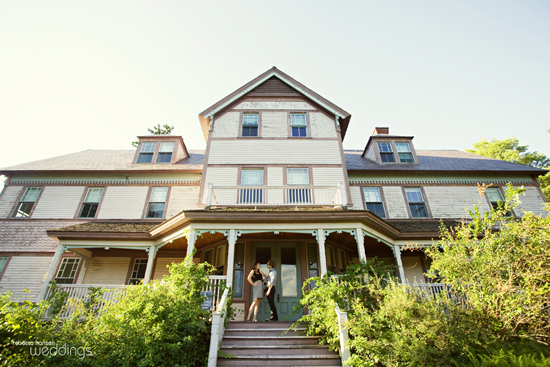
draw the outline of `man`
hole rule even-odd
[[[275,304],[274,298],[276,292],[277,272],[274,268],[276,264],[274,260],[267,260],[267,265],[269,272],[267,279],[267,284],[266,282],[267,288],[266,295],[271,311],[271,318],[267,321],[271,321],[275,322],[278,321],[278,317],[277,310]]]

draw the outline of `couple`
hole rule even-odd
[[[274,268],[276,264],[274,260],[267,260],[267,266],[269,270],[269,274],[266,276],[260,269],[261,265],[259,262],[255,262],[247,279],[249,283],[253,286],[253,301],[250,307],[248,316],[245,320],[249,321],[253,311],[254,318],[252,321],[257,322],[256,316],[260,305],[261,300],[264,296],[264,289],[263,284],[266,280],[265,296],[267,297],[271,311],[271,317],[269,321],[278,321],[278,315],[274,300],[276,289],[275,289],[277,278],[277,272]]]

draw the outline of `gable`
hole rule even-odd
[[[273,76],[245,95],[248,96],[257,96],[272,95],[295,96],[302,96],[299,92],[278,78]]]

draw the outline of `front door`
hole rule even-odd
[[[280,321],[289,320],[295,321],[302,316],[301,312],[290,317],[294,307],[301,295],[300,268],[300,249],[298,244],[294,243],[256,243],[253,245],[252,262],[260,262],[262,271],[268,276],[267,260],[271,259],[276,262],[275,270],[278,274],[276,286],[275,303]],[[257,317],[258,320],[266,320],[270,318],[270,307],[265,297],[260,303],[260,307]]]

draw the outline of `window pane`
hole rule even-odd
[[[305,127],[292,127],[292,136],[295,137],[307,137],[307,128]]]
[[[264,181],[263,176],[263,169],[243,169],[242,172],[241,181],[241,185],[244,186],[262,186]]]
[[[175,143],[171,142],[162,142],[160,146],[159,152],[168,153],[172,153],[174,148]]]
[[[492,203],[494,202],[503,201],[502,193],[501,192],[499,188],[487,188],[486,190],[487,196]]]
[[[1,274],[4,269],[6,265],[9,258],[10,257],[0,257],[0,272]]]
[[[155,149],[156,143],[154,142],[145,142],[147,143],[142,143],[142,146],[140,152],[143,153],[153,153]]]
[[[171,162],[172,154],[173,153],[159,153],[157,159],[157,163],[169,163]]]
[[[382,202],[380,191],[379,187],[363,187],[364,191],[365,201],[368,202]]]
[[[412,153],[398,153],[400,161],[403,163],[414,163],[414,159]]]
[[[305,114],[291,114],[291,126],[296,127],[307,127],[306,116]]]
[[[407,196],[407,200],[411,203],[416,202],[424,202],[420,188],[406,188],[405,191]]]
[[[89,188],[85,199],[84,202],[93,203],[99,203],[101,199],[103,192],[104,188]]]
[[[345,260],[346,258],[345,254],[343,250],[338,250],[338,256],[339,268],[340,272],[342,272],[346,269],[347,265],[346,267],[347,264]]]
[[[411,152],[410,147],[408,143],[395,143],[397,152]]]
[[[96,214],[98,207],[99,203],[83,203],[81,211],[79,217],[84,218],[94,218]]]
[[[243,129],[242,136],[245,137],[254,137],[258,136],[258,128],[256,127],[244,127],[243,125]]]
[[[308,168],[288,168],[287,171],[287,184],[290,185],[309,185],[309,173]]]
[[[378,143],[379,151],[380,153],[385,152],[393,152],[391,145],[391,143]]]
[[[308,265],[309,269],[318,269],[318,252],[317,250],[318,248],[316,243],[308,243],[307,246],[307,253]]]
[[[297,267],[296,248],[292,247],[283,247],[280,249],[281,257],[281,279],[282,297],[295,297],[298,295],[297,286]]]
[[[163,216],[164,211],[165,203],[149,203],[147,213],[147,218],[162,218]]]
[[[168,191],[168,187],[153,187],[149,201],[150,202],[165,202],[166,200],[167,195]]]
[[[80,260],[79,258],[64,258],[58,272],[56,277],[59,278],[74,278],[76,274]]]
[[[378,216],[382,218],[385,218],[385,212],[382,203],[366,203],[366,208],[367,210],[372,212]]]
[[[424,203],[415,203],[413,204],[409,204],[410,206],[411,214],[413,218],[424,218],[428,217],[426,207]]]
[[[138,283],[138,280],[144,279],[145,274],[147,266],[147,259],[135,259],[131,280],[132,280],[132,284]]]
[[[386,163],[391,163],[396,162],[395,159],[395,157],[393,153],[380,153],[381,161],[381,162]]]
[[[26,202],[20,202],[16,210],[13,214],[13,217],[29,217],[31,212],[34,205],[34,202],[30,202],[24,203]]]
[[[259,116],[258,114],[244,114],[243,117],[243,126],[258,126]]]
[[[21,200],[21,201],[28,202],[34,202],[37,200],[42,188],[38,187],[30,187],[28,188],[27,188]]]
[[[140,153],[138,157],[137,163],[150,163],[152,162],[153,154],[154,153]]]

